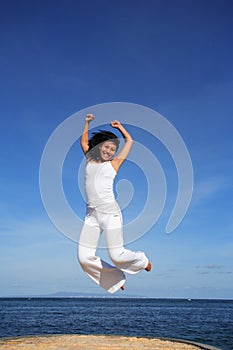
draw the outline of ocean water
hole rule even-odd
[[[179,338],[203,343],[218,347],[224,350],[233,350],[233,300],[196,300],[174,299],[97,298],[0,298],[0,337],[20,336],[46,334],[109,334],[133,336]]]

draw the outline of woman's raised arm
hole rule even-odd
[[[93,119],[94,121],[94,115],[92,114],[87,114],[85,120],[84,128],[82,133],[81,140],[81,146],[84,153],[85,154],[87,153],[89,149],[88,140],[88,134],[89,124]]]
[[[118,155],[112,160],[112,165],[114,169],[115,169],[117,173],[119,169],[122,164],[127,157],[133,145],[133,140],[131,136],[128,131],[124,128],[120,122],[116,120],[115,120],[110,123],[110,124],[113,128],[117,128],[121,133],[125,141],[125,143],[123,147],[120,151]]]

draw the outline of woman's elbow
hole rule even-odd
[[[127,142],[132,145],[133,145],[134,141],[131,137],[127,139],[126,142]]]
[[[86,143],[82,143],[81,141],[81,147],[85,155],[88,151],[89,149],[89,147]]]

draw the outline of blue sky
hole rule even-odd
[[[232,1],[189,0],[185,1],[85,1],[63,1],[9,1],[1,4],[0,19],[1,132],[0,267],[0,296],[10,296],[44,294],[60,291],[84,293],[105,293],[84,275],[76,259],[76,244],[59,233],[50,221],[43,207],[39,186],[39,166],[42,153],[48,139],[57,126],[71,115],[89,106],[111,102],[129,102],[145,106],[159,112],[173,124],[184,140],[192,159],[195,176],[193,198],[188,212],[179,227],[169,236],[163,232],[176,188],[174,166],[162,146],[148,138],[144,141],[160,160],[168,180],[168,203],[157,224],[142,238],[129,245],[130,249],[145,250],[153,264],[153,272],[128,277],[125,295],[141,295],[150,297],[233,298],[232,141],[233,50],[232,46],[233,26],[232,22],[233,6]],[[76,169],[83,159],[77,143],[67,160],[66,194],[74,209],[79,209],[80,197],[74,195]],[[119,177],[131,178],[132,172],[126,162]],[[125,211],[125,221],[130,213]],[[104,257],[106,252],[99,251]]]

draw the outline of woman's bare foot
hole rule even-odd
[[[125,289],[124,285],[120,287],[122,288],[121,289],[124,291]]]
[[[149,272],[149,270],[150,272],[152,268],[152,264],[150,262],[149,260],[147,267],[144,269]]]

